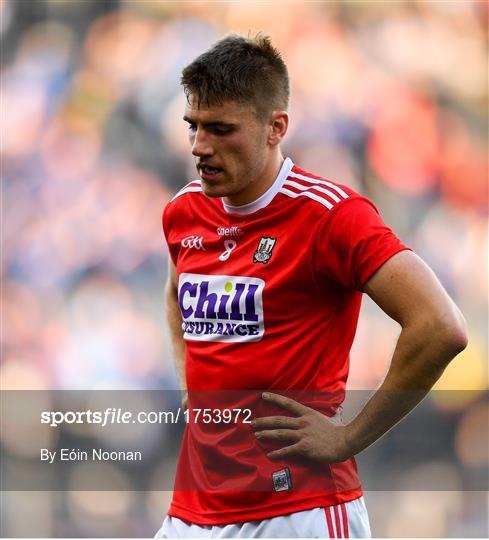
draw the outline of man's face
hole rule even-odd
[[[189,139],[192,146],[192,153],[195,157],[197,169],[202,180],[202,187],[205,194],[211,197],[226,197],[231,204],[243,204],[252,200],[261,176],[265,168],[269,154],[267,139],[269,131],[268,123],[258,120],[254,107],[231,101],[225,102],[222,106],[198,107],[195,101],[191,99],[186,107],[184,119],[189,125]]]

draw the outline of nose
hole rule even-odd
[[[197,157],[202,158],[211,156],[213,153],[213,148],[205,132],[201,129],[197,129],[191,141],[192,143],[192,154]]]

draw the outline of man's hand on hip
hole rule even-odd
[[[287,397],[267,392],[262,397],[268,402],[283,408],[293,413],[295,417],[283,416],[274,416],[257,418],[252,421],[252,426],[255,431],[255,435],[258,440],[282,442],[287,445],[266,455],[271,459],[281,459],[291,457],[302,457],[318,461],[331,463],[344,461],[354,455],[349,447],[346,436],[346,426],[335,424],[334,420],[315,410]]]

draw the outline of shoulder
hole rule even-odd
[[[166,204],[163,209],[162,222],[164,231],[166,235],[172,230],[178,229],[191,220],[196,212],[195,205],[196,201],[201,201],[207,199],[203,193],[200,180],[194,180],[189,182],[178,191]]]
[[[287,196],[295,199],[299,199],[303,204],[307,201],[312,201],[314,202],[307,205],[313,207],[320,205],[329,211],[340,205],[344,201],[359,195],[348,187],[333,181],[306,171],[294,165],[283,184],[280,192]]]
[[[172,196],[164,208],[163,215],[164,220],[174,216],[177,216],[186,212],[191,212],[191,203],[204,197],[200,180],[194,180],[189,182]]]
[[[377,211],[372,202],[346,185],[337,182],[330,179],[313,174],[294,165],[284,182],[280,190],[282,194],[297,201],[305,211],[313,213],[314,216],[319,218],[324,217],[326,219],[338,213],[339,208],[345,208],[354,213],[357,208],[361,208],[367,206],[376,212]],[[344,214],[343,210],[338,214]]]
[[[201,180],[197,179],[189,182],[174,195],[171,199],[169,205],[184,195],[193,193],[197,193],[202,192]]]

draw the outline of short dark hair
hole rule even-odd
[[[287,68],[278,51],[272,45],[269,36],[258,34],[253,38],[247,38],[237,35],[230,35],[217,42],[208,50],[199,56],[182,71],[181,83],[188,101],[192,97],[197,100],[198,108],[203,104],[207,106],[221,105],[228,100],[253,105],[259,118],[264,118],[274,110],[287,110],[290,92],[289,78]]]

